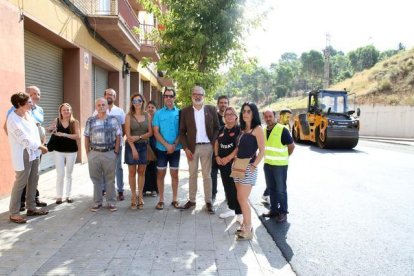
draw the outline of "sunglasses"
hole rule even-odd
[[[164,98],[168,98],[173,99],[174,97],[174,95],[164,95]]]
[[[132,102],[134,104],[138,104],[144,102],[140,99],[133,99]]]
[[[246,109],[241,112],[244,114],[246,113],[249,114],[253,112],[249,109]]]

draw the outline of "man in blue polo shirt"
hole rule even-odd
[[[164,208],[164,181],[168,164],[170,165],[170,172],[172,185],[173,197],[171,204],[174,208],[179,208],[179,204],[177,200],[178,188],[178,176],[181,144],[179,144],[179,129],[180,111],[174,104],[176,94],[173,88],[165,88],[163,96],[165,106],[157,111],[154,116],[152,123],[154,134],[157,141],[156,145],[157,153],[157,183],[159,194],[159,201],[156,206],[156,209],[161,210]]]

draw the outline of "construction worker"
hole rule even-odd
[[[288,212],[287,195],[287,180],[288,160],[294,149],[294,145],[292,137],[286,125],[282,124],[283,122],[288,123],[287,118],[290,118],[291,111],[285,109],[280,112],[279,123],[274,124],[275,120],[275,111],[267,110],[262,113],[267,126],[264,130],[265,134],[265,145],[264,170],[266,182],[266,186],[270,197],[270,212],[265,213],[261,216],[270,218],[275,217],[277,222],[281,223],[286,221]]]
[[[279,116],[278,122],[288,128],[289,131],[291,131],[290,122],[292,111],[289,109],[285,108],[280,111]],[[263,114],[264,119],[269,129],[272,129],[275,124],[276,124],[275,119],[276,112],[274,111],[270,111],[275,115],[273,116],[268,117],[267,115],[268,119],[267,121],[265,117],[266,110]],[[266,188],[262,196],[262,202],[269,205],[270,204],[270,200],[269,193],[268,189]]]

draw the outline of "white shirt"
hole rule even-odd
[[[111,115],[116,117],[121,126],[121,133],[122,131],[122,125],[125,125],[125,117],[126,117],[125,113],[122,108],[119,107],[114,104],[110,110],[108,106],[107,113],[107,115]],[[122,133],[120,141],[120,146],[123,146],[124,142],[123,135],[125,133]],[[93,114],[93,116],[95,116],[97,115],[97,111],[95,110]]]
[[[37,125],[33,117],[29,116],[27,120],[21,117],[14,112],[11,112],[7,119],[7,126],[9,143],[11,148],[12,159],[12,163],[15,171],[21,171],[25,170],[24,165],[23,155],[25,148],[28,152],[29,156],[29,161],[33,161],[40,156],[40,151],[37,149],[40,147],[41,143]]]
[[[196,143],[210,143],[210,141],[207,135],[206,130],[205,121],[204,106],[204,104],[200,110],[197,110],[193,105],[194,112],[194,116],[196,128]]]

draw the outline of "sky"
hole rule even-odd
[[[397,49],[400,42],[408,49],[414,47],[414,2],[410,0],[375,0],[350,0],[344,1],[330,0],[247,0],[246,17],[251,18],[263,11],[269,12],[258,28],[254,30],[247,36],[245,41],[248,51],[248,55],[258,57],[260,65],[267,66],[274,62],[278,62],[281,55],[286,52],[295,52],[299,57],[301,53],[316,50],[321,51],[327,44],[327,34],[329,46],[346,53],[371,44],[381,51],[392,49]]]

